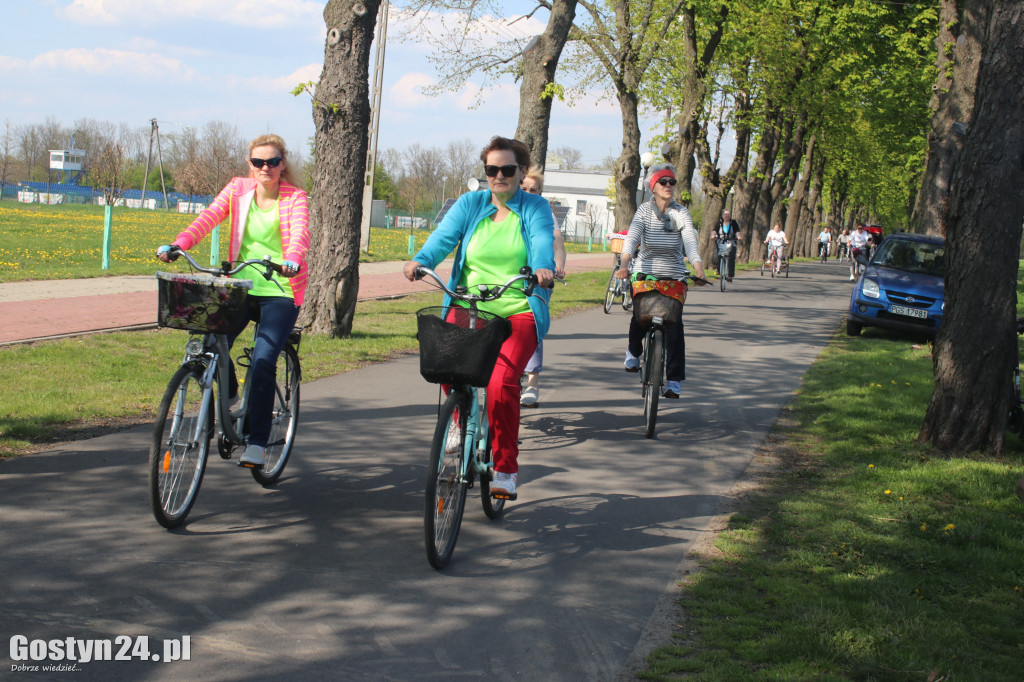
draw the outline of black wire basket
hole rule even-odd
[[[644,326],[650,326],[654,317],[661,317],[665,323],[680,323],[683,304],[675,298],[666,295],[656,290],[652,290],[633,294],[633,317],[640,324]]]
[[[248,322],[246,305],[248,293],[253,284],[251,280],[235,279],[205,275],[157,272],[158,286],[158,326],[203,333],[234,335],[240,333]]]
[[[422,309],[417,312],[417,335],[420,346],[420,372],[424,379],[431,383],[483,387],[487,386],[502,345],[511,333],[511,326],[505,318],[482,311],[476,311],[458,306],[446,307],[437,306]]]

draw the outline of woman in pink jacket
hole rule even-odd
[[[252,277],[253,287],[249,296],[249,319],[260,323],[252,360],[252,384],[249,407],[249,433],[247,447],[239,461],[239,466],[260,467],[265,464],[265,451],[271,428],[277,358],[294,326],[302,302],[307,281],[306,255],[309,245],[308,212],[308,195],[298,184],[289,165],[284,140],[277,135],[263,135],[250,142],[248,163],[252,175],[232,179],[213,201],[172,243],[186,251],[198,243],[226,218],[230,221],[229,260],[238,261],[269,256],[275,262],[282,263],[284,278],[276,274],[270,282],[261,276]],[[170,246],[160,246],[157,257],[166,262],[170,261]],[[228,397],[237,394],[237,383],[233,374]]]

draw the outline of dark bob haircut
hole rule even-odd
[[[486,164],[486,158],[489,153],[493,151],[512,151],[516,159],[516,163],[525,170],[529,168],[531,164],[531,156],[529,148],[522,142],[517,140],[498,136],[494,136],[490,141],[488,145],[483,148],[480,155],[480,160]]]

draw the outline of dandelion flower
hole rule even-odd
[[[955,525],[953,524],[949,524],[943,529],[946,531],[953,530],[955,527]]]
[[[892,491],[888,489],[884,491],[884,494],[888,495],[891,494]]]
[[[869,469],[874,468],[875,468],[875,465],[873,464],[869,464],[868,467]]]
[[[927,526],[926,524],[922,524],[920,528],[921,531],[925,531]]]

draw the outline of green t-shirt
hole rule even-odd
[[[269,255],[274,263],[282,263],[284,259],[281,236],[280,221],[277,200],[270,209],[260,209],[254,199],[250,207],[239,256],[240,260],[259,259]],[[238,275],[254,282],[250,294],[262,296],[295,298],[287,278],[274,272],[272,281],[267,280],[253,268],[247,268]],[[280,284],[281,288],[274,284],[275,280]]]
[[[494,285],[501,284],[519,273],[520,269],[527,264],[527,247],[522,234],[520,217],[515,213],[510,211],[507,217],[500,222],[495,222],[489,217],[483,218],[477,226],[466,248],[466,255],[459,282],[475,293],[478,284]],[[504,317],[530,311],[526,296],[512,287],[498,300],[479,304],[480,309]]]

